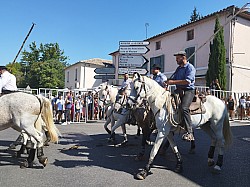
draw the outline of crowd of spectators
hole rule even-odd
[[[83,120],[88,116],[88,120],[93,120],[102,119],[103,117],[103,107],[102,103],[98,100],[98,96],[93,94],[95,93],[90,91],[86,93],[80,94],[74,94],[74,93],[70,91],[65,94],[59,94],[51,99],[51,100],[55,122],[63,125],[67,125],[71,123],[72,122],[79,122]]]

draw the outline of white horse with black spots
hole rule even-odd
[[[170,92],[164,89],[157,83],[153,80],[147,77],[143,76],[142,77],[139,73],[135,73],[133,79],[134,86],[131,91],[130,98],[131,98],[129,102],[135,103],[140,101],[144,97],[148,102],[155,116],[156,124],[158,131],[155,141],[155,143],[151,151],[148,163],[143,170],[135,176],[139,179],[144,179],[147,175],[150,170],[151,166],[156,155],[162,143],[164,138],[167,137],[172,148],[176,156],[177,160],[175,171],[178,172],[182,172],[183,168],[181,155],[178,150],[177,146],[173,140],[173,134],[169,132],[171,132],[175,127],[172,122],[173,120],[172,118],[173,110],[171,102],[171,96]],[[229,146],[232,142],[232,137],[231,130],[229,122],[227,110],[225,104],[218,98],[214,96],[207,96],[206,101],[204,105],[206,109],[206,113],[201,115],[202,114],[197,114],[191,116],[193,128],[199,127],[205,131],[211,138],[211,145],[208,154],[208,165],[213,167],[214,171],[220,172],[223,163],[224,147]],[[218,158],[216,164],[213,158],[214,157],[215,147],[218,147]]]

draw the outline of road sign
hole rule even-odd
[[[145,57],[141,56],[124,55],[122,55],[120,56],[119,57],[119,67],[142,67],[145,63],[149,62],[148,61]]]
[[[118,70],[118,74],[126,74],[124,73],[132,74],[136,72],[137,72],[142,75],[144,75],[148,73],[148,70],[147,69],[139,68],[119,68]]]
[[[105,67],[101,68],[96,68],[94,71],[95,73],[100,74],[115,74],[115,68],[110,68]]]
[[[115,75],[106,75],[100,74],[102,75],[95,75],[94,78],[97,79],[106,79],[104,80],[109,79],[115,79]]]
[[[122,54],[145,54],[150,50],[145,46],[120,46],[119,49],[119,53]]]
[[[147,41],[120,41],[119,44],[121,46],[144,46],[149,45],[149,42]]]

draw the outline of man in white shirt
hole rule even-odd
[[[7,71],[7,68],[4,66],[0,66],[0,75],[1,73],[0,82],[0,94],[4,94],[9,93],[15,91],[17,91],[16,81],[16,77],[14,75]]]
[[[132,79],[130,79],[128,73],[125,73],[124,75],[124,79],[122,85],[121,84],[121,89],[119,91],[120,94],[125,94],[129,95],[131,89]]]

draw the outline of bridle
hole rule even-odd
[[[140,89],[135,98],[131,98],[129,95],[128,99],[130,99],[133,103],[138,104],[138,101],[137,101],[140,96],[140,94],[142,91],[143,89],[146,95],[146,88],[145,83],[146,82],[142,81],[137,80],[137,81],[143,83],[141,84]],[[136,90],[140,87],[136,88],[135,89],[136,91],[138,91]]]

